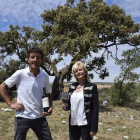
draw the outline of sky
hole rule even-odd
[[[0,31],[4,32],[9,30],[9,26],[10,24],[17,25],[21,27],[23,26],[27,26],[34,27],[39,30],[41,29],[42,19],[40,16],[44,11],[45,10],[47,10],[56,9],[58,5],[64,5],[66,2],[66,0],[20,0],[0,0]],[[114,4],[119,6],[119,7],[124,9],[127,15],[129,15],[130,14],[133,19],[138,23],[140,23],[140,17],[139,12],[140,14],[140,7],[139,9],[140,3],[140,1],[138,0],[104,0],[107,4],[112,5]],[[98,75],[97,74],[93,72],[94,76],[93,82],[113,82],[115,77],[116,77],[119,75],[120,71],[119,67],[115,65],[113,60],[112,59],[108,59],[110,60],[107,60],[105,67],[107,67],[110,76],[105,78],[104,80],[99,79]],[[120,57],[123,50],[126,50],[131,47],[130,46],[124,45],[123,47],[119,48],[118,55]],[[62,64],[61,62],[58,66],[58,69],[63,67],[64,63],[65,64],[68,59],[67,57]],[[110,51],[111,50],[114,54],[115,52],[115,47],[111,47]],[[53,82],[54,77],[50,77],[50,82]],[[137,69],[136,72],[140,72],[140,69]],[[99,56],[98,55],[100,56],[100,53],[95,55]],[[71,79],[74,80],[74,79],[75,78]]]

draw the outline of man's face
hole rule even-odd
[[[28,60],[29,65],[31,69],[39,69],[39,67],[40,67],[42,63],[41,54],[39,53],[33,52],[32,54],[31,52]]]

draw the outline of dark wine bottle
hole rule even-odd
[[[44,112],[48,112],[49,108],[50,108],[49,105],[49,99],[47,94],[46,93],[45,87],[43,87],[43,93],[42,100],[43,108]]]

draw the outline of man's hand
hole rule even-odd
[[[15,110],[20,112],[25,110],[24,105],[21,103],[12,103],[8,106],[12,109],[16,109]]]
[[[46,116],[52,115],[52,112],[53,108],[51,106],[49,110],[47,111],[49,112],[43,112],[43,115]]]

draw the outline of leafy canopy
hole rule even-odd
[[[90,0],[88,3],[84,0],[77,1],[73,0],[68,0],[64,6],[59,6],[55,9],[50,10],[46,10],[41,14],[42,20],[43,18],[42,30],[38,31],[38,30],[32,27],[22,27],[10,25],[9,31],[4,32],[0,32],[0,51],[1,57],[6,57],[10,55],[16,54],[23,64],[27,63],[26,54],[29,48],[33,46],[38,46],[44,50],[45,57],[42,67],[50,76],[54,76],[58,78],[62,83],[64,79],[70,80],[72,76],[71,73],[71,68],[75,61],[82,60],[86,65],[89,71],[93,70],[98,73],[100,78],[104,79],[109,74],[107,70],[104,66],[106,62],[105,59],[106,55],[113,57],[112,52],[109,51],[109,48],[115,45],[116,47],[116,53],[119,45],[120,47],[123,44],[128,44],[135,47],[139,45],[140,41],[139,29],[140,27],[131,17],[130,15],[126,15],[124,10],[119,8],[117,5],[110,6],[102,0]],[[72,57],[65,66],[58,70],[57,63],[66,61],[67,57],[68,56]],[[102,53],[98,58],[93,56],[101,51],[102,49]],[[93,77],[92,73],[90,77]]]

